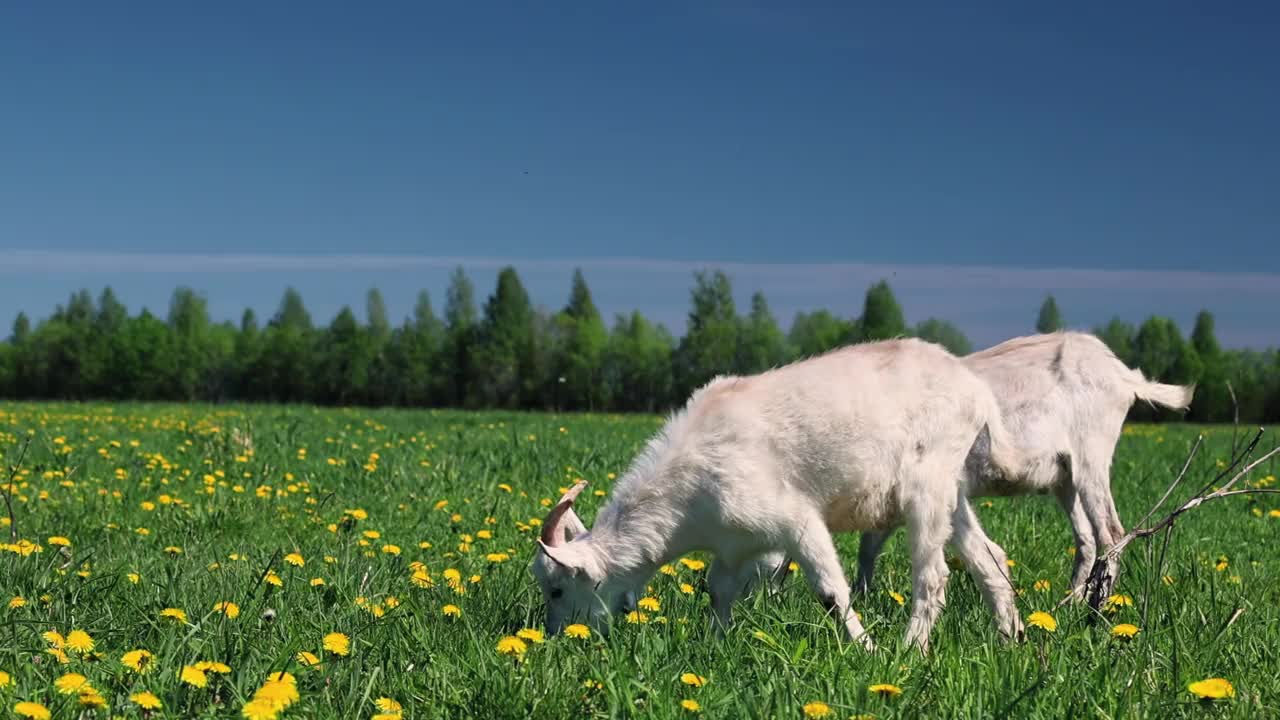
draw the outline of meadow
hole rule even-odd
[[[0,403],[0,462],[12,496],[0,529],[0,705],[13,717],[356,718],[661,718],[948,717],[1254,718],[1280,716],[1280,495],[1241,496],[1208,503],[1184,515],[1170,534],[1130,546],[1115,594],[1098,614],[1078,604],[1059,607],[1072,566],[1070,527],[1051,497],[998,498],[975,503],[985,529],[1009,554],[1023,619],[1047,611],[1019,645],[1002,645],[970,577],[955,566],[928,657],[900,645],[910,608],[909,564],[902,532],[895,534],[881,556],[873,594],[853,601],[880,648],[874,655],[843,641],[801,579],[792,576],[778,599],[756,594],[737,605],[734,629],[723,643],[713,641],[703,580],[708,558],[694,555],[673,562],[654,577],[640,607],[608,634],[541,635],[542,602],[527,567],[542,516],[579,477],[590,482],[578,509],[587,525],[643,442],[658,428],[662,417],[242,406]],[[1123,521],[1131,525],[1161,496],[1200,431],[1206,440],[1175,500],[1209,481],[1231,454],[1232,427],[1129,425],[1117,450],[1112,484]],[[1272,462],[1247,478],[1250,487],[1272,484],[1280,465]],[[852,579],[857,537],[843,535],[837,542]]]

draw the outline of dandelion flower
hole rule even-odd
[[[496,552],[486,554],[486,560],[495,564],[504,562],[509,559],[509,554],[502,552]]]
[[[649,596],[638,599],[637,606],[641,609],[653,612],[657,612],[661,610],[660,602],[656,598]]]
[[[1219,699],[1233,697],[1235,693],[1233,686],[1229,681],[1223,678],[1211,678],[1190,683],[1187,688],[1191,693],[1202,699]]]
[[[388,697],[381,697],[375,700],[375,705],[382,711],[386,713],[398,714],[402,712],[402,707],[400,703],[393,699]]]
[[[825,703],[820,701],[813,701],[803,705],[803,711],[806,717],[815,718],[825,717],[831,714],[831,708]]]
[[[705,562],[700,560],[686,558],[682,558],[678,561],[691,571],[699,571],[705,568]]]
[[[93,650],[95,646],[94,640],[87,633],[82,630],[73,630],[66,636],[66,647],[80,654],[85,654]]]
[[[1056,631],[1057,624],[1053,616],[1046,612],[1042,611],[1036,611],[1031,614],[1028,619],[1028,624],[1042,629],[1048,632],[1052,632]]]
[[[214,672],[222,674],[228,674],[232,671],[229,666],[223,663],[215,661],[199,661],[193,666],[197,669],[206,672]]]
[[[148,691],[142,691],[130,695],[129,700],[145,709],[150,710],[160,709],[162,705],[160,698]]]
[[[703,687],[707,682],[706,678],[690,672],[685,672],[679,677],[682,683],[695,687]]]
[[[677,575],[677,571],[672,565],[668,564],[663,564],[659,569],[660,573],[673,577]]]
[[[504,636],[497,644],[496,649],[499,654],[510,655],[519,658],[527,651],[527,644],[522,640],[515,636]]]
[[[905,599],[903,595],[894,591],[889,591],[888,594],[895,602],[901,606],[905,605]]]
[[[55,680],[54,685],[60,693],[69,695],[72,694],[77,694],[87,685],[88,681],[84,675],[77,673],[66,673]]]
[[[441,609],[442,614],[447,617],[452,617],[456,618],[461,616],[462,612],[458,606],[451,604],[446,604]]]
[[[207,674],[202,670],[192,666],[183,666],[180,672],[180,680],[184,683],[200,688],[205,688],[207,685]]]
[[[68,538],[60,536],[52,536],[47,539],[47,543],[50,545],[68,547],[72,544]]]
[[[517,637],[535,643],[540,643],[544,642],[544,633],[539,630],[531,628],[525,628],[520,630],[516,634]]]
[[[303,567],[305,564],[305,560],[302,555],[296,552],[291,552],[283,558],[285,562],[295,567]]]
[[[36,702],[23,701],[17,703],[14,707],[14,712],[20,716],[32,720],[50,720],[51,714],[49,710],[43,705]]]
[[[1049,580],[1045,579],[1041,579],[1036,581],[1033,587],[1035,591],[1042,592],[1046,592],[1051,589],[1051,585]]]
[[[236,603],[228,601],[223,601],[214,605],[214,611],[224,613],[228,618],[233,619],[239,616],[240,610]]]
[[[349,638],[344,634],[335,632],[328,634],[323,638],[322,645],[324,649],[341,656],[345,656],[349,654]]]
[[[578,639],[586,639],[590,637],[590,630],[585,624],[576,623],[565,627],[563,631],[566,636]]]
[[[13,684],[11,676],[6,671],[0,671],[0,688],[8,687]]]
[[[296,658],[298,662],[305,666],[312,667],[320,664],[320,659],[315,655],[307,651],[302,651],[296,654]]]
[[[166,608],[160,612],[160,617],[170,618],[180,623],[184,623],[188,620],[186,614],[183,610],[174,608]]]
[[[123,666],[137,673],[142,674],[147,672],[151,669],[152,665],[153,654],[149,651],[144,649],[136,649],[123,654],[120,661]]]
[[[23,597],[19,596],[15,596],[9,601],[8,606],[11,609],[17,609],[25,606],[27,602]]]
[[[326,585],[326,581],[321,577],[316,577],[311,579],[309,583],[311,587],[320,587]]]
[[[79,695],[79,700],[80,704],[87,707],[98,708],[106,706],[106,701],[96,689],[89,687]]]
[[[691,584],[683,582],[679,584],[679,589],[681,593],[688,595],[694,594],[695,588]]]
[[[693,699],[683,699],[680,704],[683,709],[692,713],[698,713],[701,709],[700,703]]]
[[[868,686],[868,691],[873,694],[877,694],[883,697],[895,697],[902,694],[902,689],[892,684],[881,683]]]
[[[1137,626],[1127,623],[1114,625],[1111,630],[1111,636],[1118,638],[1131,638],[1138,634],[1140,630]]]

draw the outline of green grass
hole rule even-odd
[[[145,688],[164,702],[154,717],[240,717],[244,704],[274,670],[293,673],[299,697],[279,717],[369,718],[383,696],[402,703],[404,718],[692,717],[680,701],[696,699],[705,718],[799,718],[807,702],[822,701],[836,717],[1274,717],[1280,704],[1280,518],[1269,517],[1276,496],[1230,498],[1197,508],[1176,524],[1161,571],[1141,540],[1126,554],[1119,587],[1134,603],[1099,619],[1078,605],[1055,610],[1056,633],[1031,628],[1023,645],[1002,646],[970,577],[954,570],[928,658],[900,646],[910,608],[909,566],[902,532],[895,534],[879,560],[876,593],[854,603],[881,649],[873,655],[845,642],[798,577],[774,601],[756,595],[737,605],[735,631],[720,645],[712,641],[702,572],[675,563],[676,577],[654,576],[650,593],[662,603],[645,624],[619,624],[607,640],[557,637],[529,645],[520,662],[495,650],[500,638],[541,625],[541,599],[527,568],[537,528],[529,525],[579,476],[605,493],[661,419],[636,417],[182,406],[0,405],[0,465],[21,464],[13,504],[19,538],[40,545],[39,553],[0,552],[0,667],[11,679],[0,691],[4,714],[21,701],[38,701],[59,717],[76,717],[80,695],[59,693],[54,682],[66,673],[82,673],[106,704],[97,717],[142,717],[128,696]],[[1067,520],[1049,497],[996,499],[977,508],[986,530],[1010,555],[1023,618],[1058,602],[1072,568]],[[1183,461],[1197,428],[1130,427],[1117,449],[1113,485],[1122,519],[1131,524],[1157,499]],[[1231,451],[1231,428],[1213,428],[1177,500],[1206,481]],[[43,632],[89,633],[94,649],[59,662]],[[1230,679],[1236,696],[1223,702],[1198,702],[1187,683],[1213,677]],[[210,673],[204,689],[180,683],[179,670],[200,661],[222,661],[231,673]],[[154,653],[152,673],[126,672],[120,656],[139,647]],[[324,652],[322,638],[337,631],[351,639],[346,657]],[[1113,641],[1108,628],[1122,621],[1142,627],[1132,642]],[[604,499],[588,492],[578,504],[588,526]],[[837,541],[851,577],[857,537],[840,536]],[[424,589],[411,582],[413,561],[423,562],[434,584]],[[884,699],[867,692],[873,683],[893,683],[903,694]],[[457,594],[444,577],[447,568],[458,570],[466,594]],[[235,620],[212,611],[221,600],[239,604]],[[165,607],[184,610],[185,624],[159,615]],[[702,688],[680,682],[689,671],[708,679]],[[296,661],[303,650],[323,660],[316,668]],[[1273,464],[1250,478],[1258,482],[1280,470]],[[68,537],[70,559],[49,538]],[[301,568],[283,561],[293,551],[305,558]],[[462,609],[459,619],[441,614],[447,603]],[[268,569],[281,579],[279,588],[263,581]],[[251,455],[236,441],[252,437]]]

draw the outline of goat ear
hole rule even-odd
[[[578,547],[566,544],[562,545],[548,545],[539,538],[538,542],[544,554],[556,564],[574,577],[581,575],[586,570],[584,559]]]
[[[586,533],[587,529],[582,521],[576,514],[576,513],[571,507],[565,514],[562,525],[563,531],[564,541],[569,542]]]

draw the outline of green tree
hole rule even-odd
[[[1036,331],[1039,333],[1051,333],[1065,328],[1065,323],[1055,299],[1052,295],[1048,295],[1042,304],[1039,312],[1036,324]]]
[[[1135,328],[1130,324],[1123,321],[1118,317],[1113,317],[1106,326],[1094,329],[1093,334],[1103,341],[1121,361],[1128,365],[1136,364],[1134,349],[1136,334]]]
[[[568,303],[555,319],[556,341],[554,368],[551,379],[557,390],[554,394],[563,405],[571,409],[595,410],[605,405],[607,394],[601,373],[604,356],[608,343],[608,333],[580,269],[575,269]]]
[[[1190,343],[1203,368],[1188,417],[1199,422],[1209,422],[1213,418],[1229,418],[1233,416],[1233,404],[1227,382],[1233,379],[1229,376],[1226,362],[1215,334],[1213,315],[1206,310],[1201,310],[1196,317]],[[1235,377],[1238,385],[1242,377]]]
[[[375,341],[371,331],[361,327],[353,311],[344,305],[326,330],[321,341],[320,350],[321,366],[317,374],[318,398],[321,402],[342,405],[362,404],[367,401],[376,359]]]
[[[747,374],[758,372],[784,364],[788,358],[788,349],[786,339],[769,307],[763,292],[757,291],[751,296],[751,310],[739,332],[738,355],[735,372]]]
[[[441,371],[447,382],[441,397],[446,403],[456,407],[465,405],[468,394],[467,390],[473,375],[475,345],[478,333],[473,285],[463,269],[459,267],[453,272],[446,294],[445,317],[447,328],[441,362]]]
[[[862,341],[876,341],[890,339],[907,335],[903,312],[887,282],[882,280],[869,287],[865,297],[863,313],[859,320],[858,339]]]
[[[665,328],[653,325],[637,310],[628,315],[617,315],[611,332],[604,362],[603,373],[615,410],[649,413],[668,406],[675,401],[673,394],[672,358],[675,342]]]
[[[972,346],[969,340],[962,331],[951,323],[934,318],[930,318],[916,325],[913,331],[913,335],[924,340],[940,344],[950,352],[958,356],[963,356],[972,352]]]
[[[507,266],[499,272],[495,290],[486,302],[480,327],[476,355],[477,374],[472,378],[473,404],[485,407],[517,408],[528,389],[524,383],[531,375],[529,366],[532,362],[534,313],[529,297],[514,268]]]
[[[739,325],[729,279],[723,272],[717,270],[710,274],[700,271],[695,274],[695,286],[691,293],[692,307],[688,317],[688,328],[675,351],[675,377],[678,395],[687,395],[717,375],[730,373],[734,370],[737,350]]]
[[[206,300],[189,287],[179,287],[174,292],[170,302],[168,322],[174,341],[174,350],[180,359],[173,380],[176,397],[187,402],[207,396],[210,370],[221,360],[214,355],[210,334],[210,323]]]
[[[853,339],[856,333],[854,323],[837,317],[827,310],[823,309],[807,313],[798,312],[792,322],[788,335],[788,340],[793,356],[804,358],[815,356],[826,352],[845,344]]]

